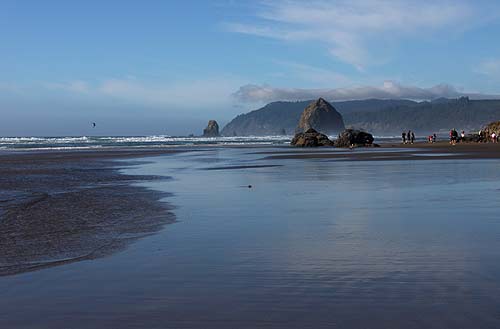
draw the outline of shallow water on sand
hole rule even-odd
[[[170,175],[174,180],[148,183],[153,188],[175,193],[167,201],[173,204],[178,223],[166,226],[160,233],[138,241],[124,251],[109,257],[0,279],[0,327],[65,327],[254,328],[500,328],[500,173],[498,160],[342,161],[303,159],[260,160],[264,155],[253,154],[251,149],[216,149],[147,159],[153,162],[125,171],[129,173]]]

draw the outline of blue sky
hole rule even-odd
[[[96,132],[89,129],[89,122],[99,122],[99,134],[178,134],[199,133],[208,119],[216,119],[221,123],[270,101],[304,99],[325,96],[331,99],[353,99],[374,97],[423,99],[443,96],[456,97],[465,94],[478,98],[487,98],[500,94],[500,4],[496,1],[378,1],[370,0],[348,1],[153,1],[51,1],[0,0],[0,135],[80,135]]]

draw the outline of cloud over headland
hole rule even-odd
[[[350,100],[375,98],[382,99],[399,99],[430,100],[443,97],[448,98],[455,98],[463,96],[467,96],[474,99],[483,99],[500,98],[500,95],[492,95],[461,91],[449,84],[440,84],[432,87],[426,88],[414,86],[407,86],[391,81],[386,81],[380,86],[360,86],[344,88],[320,89],[282,88],[265,85],[260,85],[248,84],[240,87],[232,96],[241,102],[258,103],[265,103],[275,101],[286,101],[307,100],[322,97],[331,100]]]

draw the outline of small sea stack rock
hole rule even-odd
[[[322,134],[311,128],[305,132],[297,133],[291,141],[291,145],[299,147],[309,147],[330,146],[334,146],[334,143],[326,135]]]
[[[338,138],[335,142],[335,147],[349,147],[356,146],[354,147],[365,146],[376,146],[373,143],[374,139],[372,134],[360,130],[350,129],[346,129],[340,134]]]
[[[209,120],[207,127],[203,130],[203,137],[218,137],[220,136],[219,131],[219,126],[216,120]]]

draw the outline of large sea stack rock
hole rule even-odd
[[[203,137],[218,137],[220,136],[219,131],[219,127],[218,123],[214,120],[209,120],[207,127],[204,129],[203,133]]]
[[[374,140],[372,134],[363,131],[352,129],[346,129],[340,134],[338,138],[335,142],[335,146],[338,147],[364,146],[374,146],[373,142]]]
[[[307,132],[297,133],[291,141],[291,145],[301,147],[308,147],[329,146],[333,146],[334,144],[326,135],[319,133],[315,130],[311,128],[306,131]]]
[[[305,132],[312,128],[322,133],[330,135],[337,134],[345,129],[344,122],[341,114],[330,104],[321,97],[317,100],[312,102],[306,107],[301,116],[297,127],[296,132]]]

